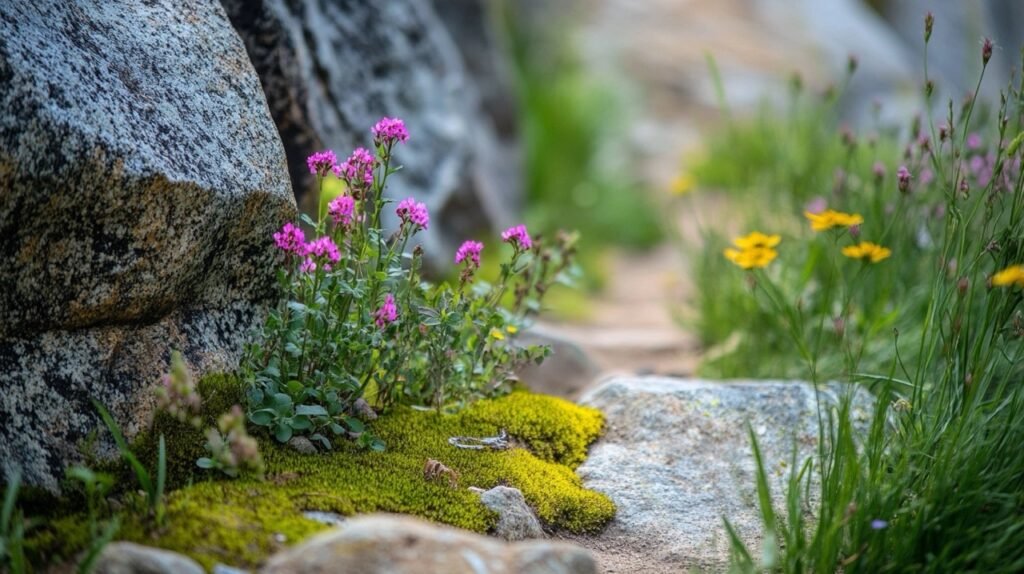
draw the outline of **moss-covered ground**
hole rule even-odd
[[[451,416],[400,407],[374,421],[370,427],[388,445],[384,452],[361,450],[353,444],[339,440],[333,451],[305,455],[269,440],[260,440],[267,471],[265,481],[248,478],[232,480],[195,468],[195,460],[204,454],[202,432],[167,418],[158,418],[152,433],[136,441],[135,449],[154,468],[156,436],[164,433],[168,447],[168,482],[173,489],[167,495],[167,525],[157,530],[142,512],[123,511],[119,538],[171,549],[191,556],[210,569],[216,562],[245,567],[255,566],[280,547],[290,545],[328,526],[305,518],[302,511],[317,510],[347,515],[378,511],[406,513],[480,532],[489,531],[497,519],[468,487],[488,488],[501,484],[518,487],[547,527],[579,532],[598,530],[612,518],[615,508],[606,496],[583,488],[573,469],[585,459],[587,447],[602,433],[602,413],[557,398],[517,391],[502,398],[478,402]],[[70,556],[87,542],[84,515],[72,512],[54,518],[35,532],[30,544],[36,555]],[[208,377],[200,383],[209,422],[241,398],[242,388],[230,377]],[[462,450],[448,444],[449,436],[493,436],[503,427],[522,446],[503,451]],[[461,474],[457,487],[423,478],[426,459],[436,459]],[[134,477],[122,471],[118,482],[132,486]]]

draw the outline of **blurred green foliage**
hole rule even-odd
[[[568,43],[563,21],[549,22],[545,30],[527,29],[517,11],[529,9],[512,2],[499,4],[515,66],[526,152],[527,222],[533,230],[547,234],[559,228],[579,230],[583,238],[581,248],[598,250],[611,246],[641,249],[653,246],[664,238],[665,226],[651,192],[639,183],[631,165],[627,147],[619,139],[626,130],[621,102],[612,88],[587,72]]]

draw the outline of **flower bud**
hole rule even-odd
[[[872,169],[876,182],[879,183],[885,178],[886,173],[886,169],[884,164],[880,161],[876,161],[873,165]]]
[[[909,171],[905,166],[901,166],[897,172],[898,188],[901,193],[907,193],[909,190],[910,181],[912,176]]]
[[[934,17],[933,13],[929,11],[925,16],[925,24],[924,39],[926,43],[930,41],[930,38],[932,34],[934,23]]]
[[[857,56],[851,53],[848,57],[848,65],[847,67],[848,73],[852,75],[856,70],[859,64]]]
[[[838,338],[843,338],[845,331],[845,320],[841,316],[833,317],[833,325],[835,333]]]
[[[958,293],[961,297],[965,295],[969,288],[970,284],[969,277],[963,276],[957,281],[957,289]]]
[[[983,41],[982,52],[982,58],[983,66],[987,64],[992,56],[993,46],[992,40],[986,37]]]

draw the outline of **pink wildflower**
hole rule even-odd
[[[355,202],[353,197],[346,195],[340,195],[328,204],[328,213],[336,225],[349,225],[353,219]]]
[[[370,186],[373,182],[373,171],[376,165],[376,159],[369,151],[361,147],[355,149],[346,161],[334,167],[334,171],[337,176],[345,181],[351,186]]]
[[[825,198],[817,196],[810,201],[805,205],[805,211],[814,214],[820,214],[824,212],[827,208],[827,203]]]
[[[280,232],[273,234],[274,241],[278,248],[287,253],[303,254],[305,237],[303,231],[292,223],[288,221]]]
[[[314,260],[310,257],[306,257],[302,264],[300,266],[300,271],[304,273],[311,273],[316,271],[317,266]]]
[[[898,188],[900,192],[905,193],[909,191],[909,187],[911,178],[912,177],[909,171],[905,166],[901,166],[897,171]]]
[[[972,133],[967,136],[966,144],[969,149],[975,150],[980,148],[982,144],[982,139],[980,135],[976,133]]]
[[[480,255],[484,246],[482,242],[467,240],[458,248],[455,257],[455,263],[459,264],[465,261],[469,261],[471,266],[479,268],[480,264]]]
[[[380,329],[387,325],[396,321],[398,316],[394,298],[392,294],[387,294],[384,299],[384,303],[374,312],[375,322]]]
[[[886,173],[886,168],[884,164],[880,161],[876,161],[873,165],[872,170],[876,180],[881,181],[885,177]]]
[[[326,175],[328,172],[336,168],[337,160],[335,153],[331,150],[326,150],[314,153],[307,158],[307,165],[311,174],[322,176]]]
[[[337,263],[340,259],[340,253],[334,241],[328,236],[322,236],[306,244],[304,251],[305,255],[326,259],[329,263]],[[330,266],[325,266],[325,270],[329,270]]]
[[[529,250],[532,246],[532,242],[525,225],[522,224],[512,227],[504,231],[501,235],[502,240],[513,245],[516,250]]]
[[[411,197],[401,201],[396,209],[396,214],[402,219],[403,224],[410,222],[423,229],[427,229],[429,222],[429,213],[425,204],[417,201]]]
[[[404,142],[408,140],[409,135],[404,123],[401,119],[384,117],[374,125],[372,130],[375,144],[379,145],[383,144],[388,145],[395,143],[397,141]]]

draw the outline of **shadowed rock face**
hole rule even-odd
[[[395,157],[404,169],[388,182],[392,198],[414,196],[428,205],[435,223],[423,237],[428,256],[448,261],[453,247],[471,233],[508,224],[519,190],[518,157],[513,129],[481,102],[480,92],[467,72],[459,46],[429,3],[416,0],[365,2],[357,0],[221,0],[231,20],[243,40],[263,85],[269,106],[285,146],[291,178],[300,204],[307,205],[303,195],[316,184],[304,162],[311,152],[329,147],[343,160],[354,147],[372,145],[370,127],[383,116],[403,118],[409,128],[410,140],[399,146]],[[471,14],[481,26],[487,24],[484,11],[479,7]]]
[[[275,294],[271,233],[295,211],[281,143],[245,49],[219,5],[196,1],[110,2],[106,1],[10,0],[0,5],[0,421],[0,469],[22,468],[28,481],[54,489],[65,465],[76,456],[76,443],[98,424],[89,399],[105,402],[130,435],[141,428],[152,403],[150,390],[166,367],[171,349],[180,349],[197,372],[236,367],[245,335],[259,322],[265,302]]]

